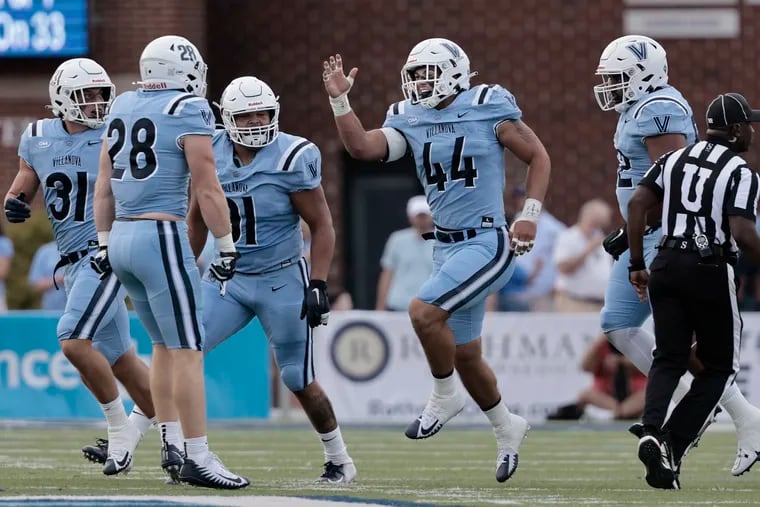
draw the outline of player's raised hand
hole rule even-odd
[[[323,62],[323,80],[326,91],[331,98],[336,98],[348,93],[352,86],[356,75],[358,71],[357,67],[352,68],[347,77],[344,73],[342,59],[340,54],[335,54]]]

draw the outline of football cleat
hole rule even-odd
[[[678,477],[678,472],[672,461],[672,455],[668,443],[659,441],[654,435],[646,435],[640,439],[638,446],[638,456],[641,462],[645,465],[647,473],[646,478],[647,483],[652,487],[662,489],[680,489],[680,483]]]
[[[743,423],[739,425],[735,423],[738,442],[737,455],[736,459],[731,471],[732,475],[739,476],[749,471],[752,467],[760,458],[760,410],[753,417],[743,418]]]
[[[336,464],[331,461],[324,464],[325,472],[314,482],[321,483],[339,484],[337,483],[346,484],[351,483],[355,480],[357,473],[355,465],[351,462],[342,464]]]
[[[175,484],[179,482],[179,474],[185,459],[185,455],[180,449],[173,445],[164,443],[161,450],[161,466],[170,478],[165,482],[168,484]]]
[[[103,474],[108,475],[116,475],[120,473],[128,473],[132,467],[132,453],[125,449],[119,451],[109,452],[109,455],[103,467]]]
[[[518,458],[519,448],[530,427],[527,421],[523,418],[514,414],[510,414],[511,423],[508,431],[503,438],[497,437],[498,449],[496,468],[496,480],[501,483],[506,481],[516,472],[518,465]]]
[[[459,389],[451,397],[443,397],[433,392],[421,415],[410,424],[405,431],[405,435],[411,439],[422,439],[431,437],[440,431],[444,424],[461,412],[464,408],[466,401],[465,396]]]
[[[248,478],[235,474],[226,469],[225,467],[216,455],[210,452],[202,463],[198,463],[186,457],[179,473],[179,481],[187,483],[195,486],[219,489],[239,489],[247,487],[251,482]]]
[[[95,445],[84,445],[81,449],[85,458],[94,463],[105,464],[108,456],[108,439],[98,438],[97,437]]]

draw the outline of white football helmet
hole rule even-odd
[[[115,88],[104,68],[94,61],[86,58],[76,58],[65,61],[58,67],[53,75],[49,84],[50,107],[55,115],[61,119],[81,124],[91,128],[96,128],[104,124],[104,120],[115,94]],[[102,101],[88,102],[84,91],[92,88],[98,88],[102,90]],[[95,106],[96,116],[92,119],[86,115],[82,108],[87,106]]]
[[[443,100],[461,91],[469,89],[470,85],[470,79],[475,73],[470,74],[470,61],[465,52],[455,43],[449,40],[441,38],[431,38],[418,43],[411,51],[401,71],[402,89],[405,98],[413,104],[419,104],[426,108],[434,108]],[[426,84],[432,87],[432,91],[420,91],[418,85]],[[415,73],[418,69],[423,72],[423,77],[415,77]]]
[[[280,106],[278,98],[266,83],[252,76],[245,76],[234,79],[223,92],[220,107],[223,124],[233,142],[249,147],[258,148],[271,144],[277,137],[279,133],[279,118]],[[257,111],[269,111],[270,123],[263,126],[245,126],[237,124],[236,115]]]
[[[612,41],[604,50],[600,58],[596,74],[602,77],[602,83],[594,87],[595,96],[599,105],[603,111],[614,109],[621,111],[630,103],[638,100],[642,97],[658,88],[666,85],[668,81],[668,70],[666,53],[663,47],[657,42],[649,37],[638,35],[627,35]]]
[[[141,55],[139,64],[140,68],[141,79],[138,83],[146,90],[177,89],[189,92],[201,97],[205,97],[207,84],[206,80],[207,66],[197,48],[184,37],[173,35],[167,35],[155,39],[146,46]]]

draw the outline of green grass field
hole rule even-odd
[[[490,431],[446,429],[430,441],[408,441],[400,430],[344,430],[344,434],[359,471],[358,483],[340,488],[314,485],[311,481],[321,473],[322,459],[321,445],[309,429],[288,429],[212,430],[209,437],[213,448],[231,469],[252,477],[252,485],[244,491],[219,493],[191,487],[165,485],[159,465],[158,432],[151,430],[138,448],[133,471],[128,476],[109,478],[102,475],[100,466],[84,461],[78,448],[104,433],[97,429],[0,429],[0,484],[6,488],[0,500],[17,495],[247,495],[348,497],[385,500],[386,505],[394,502],[473,506],[514,505],[601,505],[757,505],[760,501],[760,467],[737,479],[730,474],[735,448],[734,432],[710,431],[685,461],[681,473],[683,491],[657,491],[648,487],[643,478],[643,467],[635,455],[636,439],[627,433],[624,426],[616,425],[613,430],[564,429],[551,427],[532,429],[520,452],[520,466],[515,476],[502,485],[494,480],[495,443]]]

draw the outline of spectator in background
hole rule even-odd
[[[433,271],[433,251],[434,241],[425,241],[421,234],[433,231],[433,221],[431,212],[425,196],[419,195],[408,200],[406,211],[411,227],[393,232],[387,240],[381,260],[382,269],[378,282],[376,302],[376,310],[407,311],[410,302],[416,295],[423,283],[429,278]]]
[[[600,199],[592,199],[581,206],[577,223],[558,235],[554,251],[554,261],[559,272],[557,279],[555,304],[558,311],[569,312],[600,311],[603,305],[607,282],[611,273],[612,259],[607,255],[602,246],[605,231],[610,225],[612,209],[606,202]]]
[[[613,419],[637,419],[643,414],[647,378],[626,358],[610,345],[605,335],[601,333],[585,352],[581,364],[581,369],[593,375],[593,385],[579,393],[576,403],[560,407],[546,418],[550,420],[566,420],[579,419],[584,413],[586,407],[590,405],[608,411]]]
[[[51,241],[39,247],[35,253],[29,270],[28,281],[35,291],[41,295],[41,303],[40,308],[43,310],[54,310],[63,311],[65,308],[67,296],[64,286],[64,270],[60,269],[56,274],[54,271],[56,265],[60,259],[60,255],[56,241]]]
[[[0,223],[0,312],[7,312],[7,306],[5,282],[10,272],[10,268],[14,253],[13,243],[4,233],[4,229],[2,223]]]
[[[525,255],[516,257],[516,270],[507,287],[513,284],[518,271],[525,272],[525,279],[517,291],[509,289],[508,304],[502,309],[509,312],[511,308],[521,307],[531,311],[554,311],[554,291],[558,273],[554,260],[554,248],[558,235],[568,227],[552,215],[544,208],[538,219],[538,231],[533,249]],[[526,193],[524,187],[516,187],[511,194],[512,201],[511,208],[519,211],[511,218],[510,223],[519,217],[519,212],[524,206]]]

